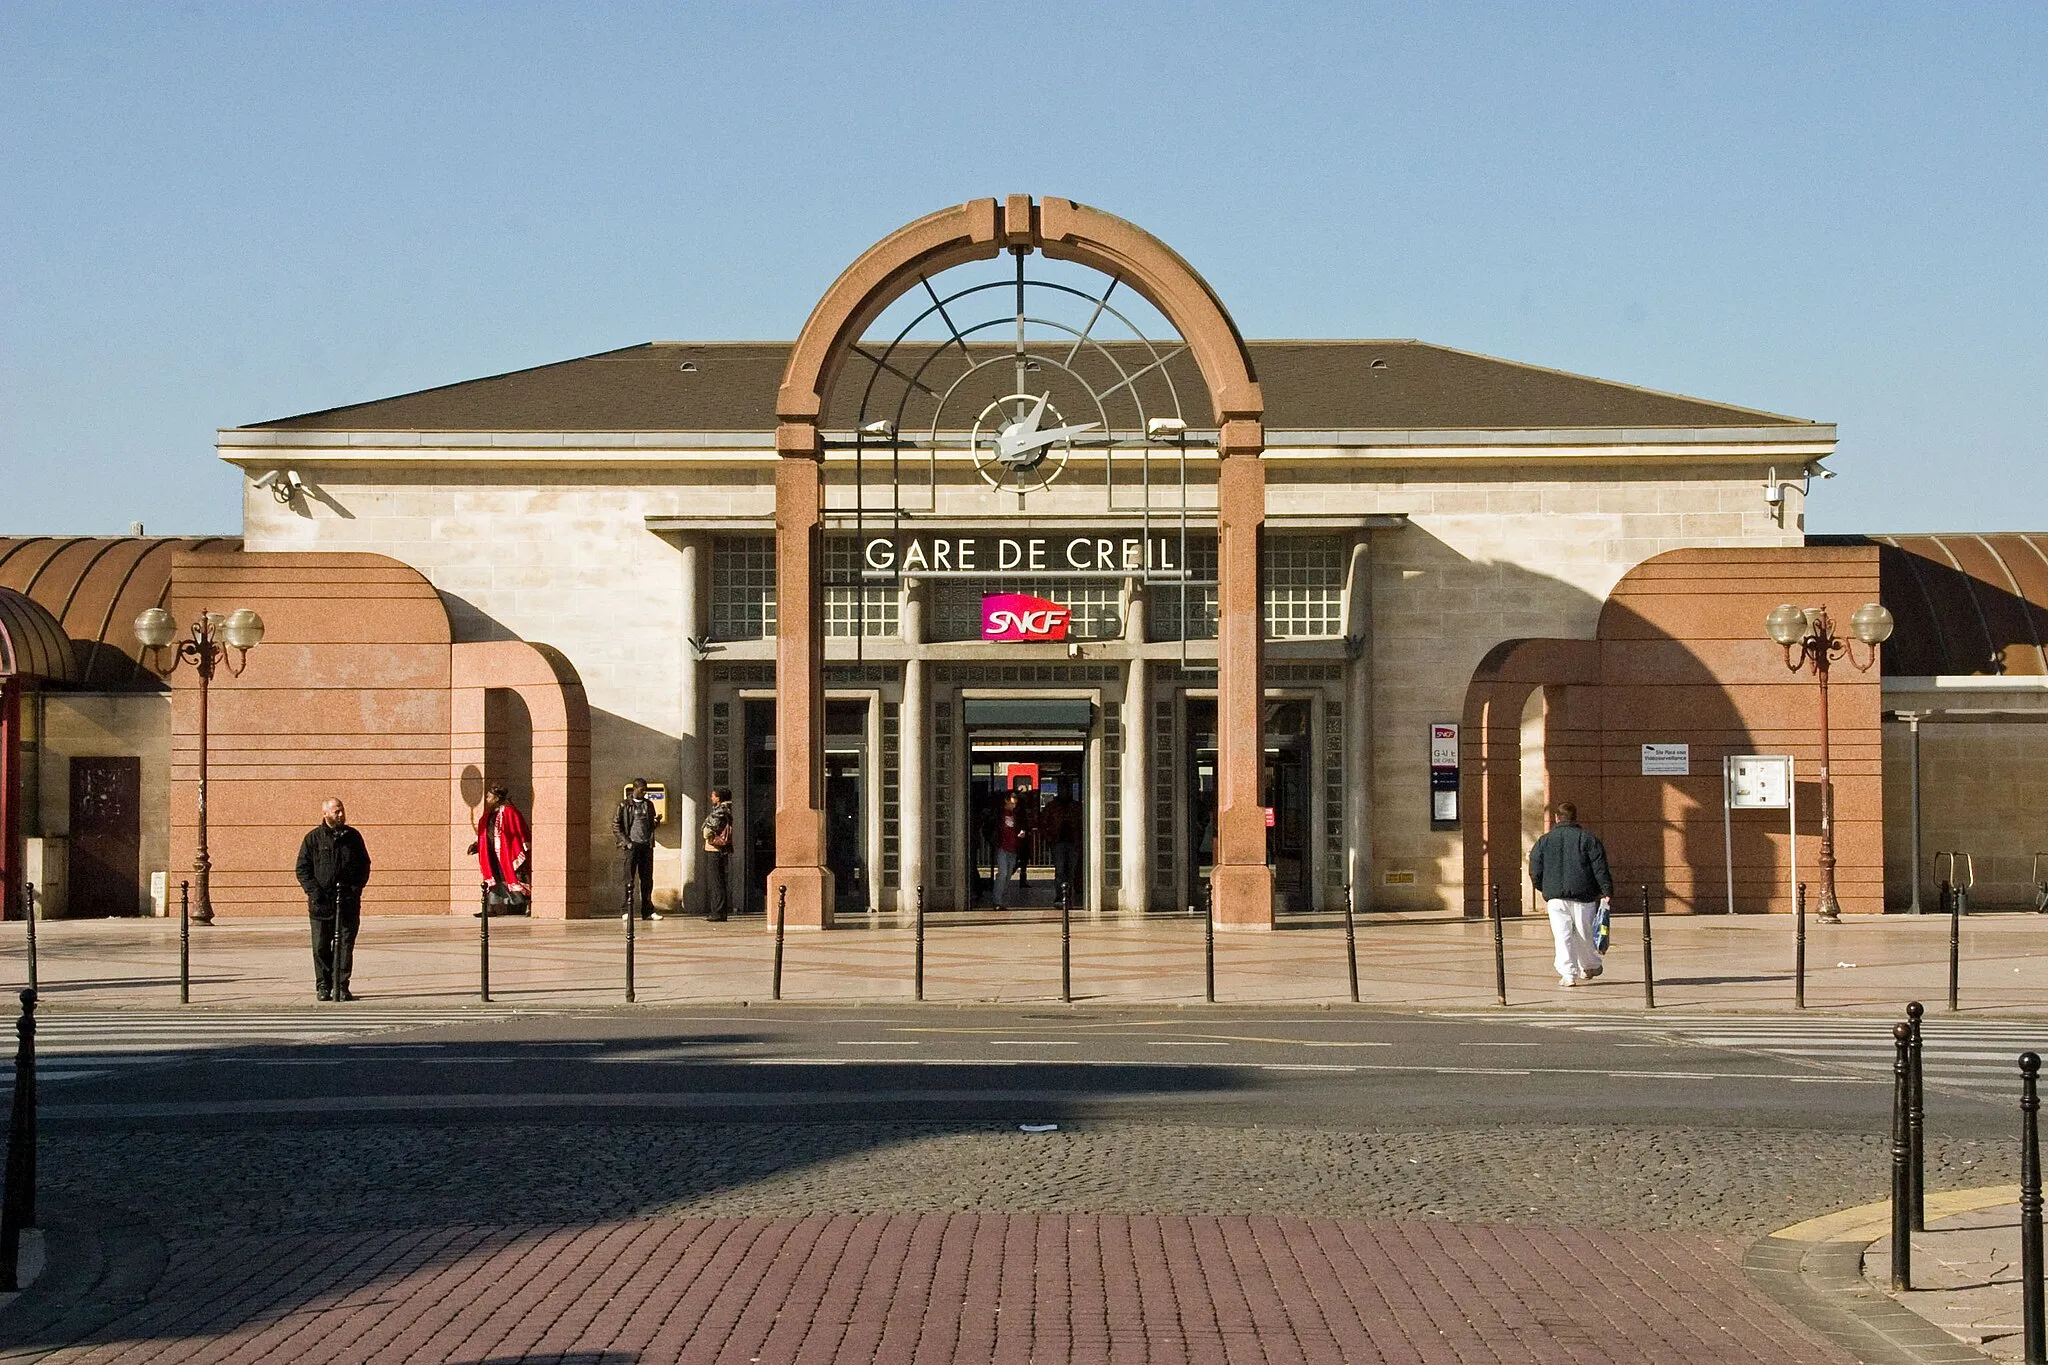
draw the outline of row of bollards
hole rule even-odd
[[[21,1013],[17,1023],[18,1044],[7,1143],[4,1188],[0,1188],[0,1290],[11,1291],[19,1289],[20,1244],[22,1229],[36,1225],[36,1062],[35,1044],[37,991],[28,988],[20,992]]]
[[[1890,1286],[1896,1293],[1912,1289],[1912,1232],[1926,1230],[1925,1171],[1924,1005],[1917,1001],[1907,1004],[1905,1020],[1894,1025],[1894,1097],[1891,1133],[1891,1229]],[[2038,1054],[2028,1050],[2016,1059],[2021,1078],[2021,1133],[2019,1223],[2021,1259],[2023,1358],[2027,1365],[2048,1365],[2048,1306],[2044,1306],[2043,1199],[2039,1144]]]

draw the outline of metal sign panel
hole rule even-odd
[[[1459,724],[1447,723],[1432,723],[1430,741],[1430,817],[1433,826],[1453,825],[1460,819],[1459,804]]]
[[[1679,743],[1646,743],[1641,746],[1641,774],[1647,776],[1688,776],[1690,771],[1689,758],[1689,744]]]

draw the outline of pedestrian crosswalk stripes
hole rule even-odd
[[[1739,1051],[1857,1074],[1891,1075],[1895,1054],[1892,1019],[1832,1016],[1624,1015],[1551,1011],[1516,1015],[1514,1022],[1587,1033],[1648,1035],[1683,1044]],[[1986,1098],[2018,1095],[2017,1057],[2026,1051],[2048,1054],[2048,1021],[1957,1019],[1929,1013],[1922,1022],[1924,1078],[1929,1088],[1962,1090]],[[1500,1019],[1498,1014],[1461,1012],[1445,1016],[1463,1019]]]
[[[364,1009],[354,1007],[205,1013],[186,1010],[39,1012],[37,1018],[38,1084],[104,1076],[125,1067],[158,1062],[195,1052],[342,1042],[410,1029],[476,1021],[481,1015],[471,1010]],[[12,1088],[13,1068],[0,1058],[0,1094]]]

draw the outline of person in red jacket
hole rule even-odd
[[[485,795],[483,810],[476,828],[476,839],[467,850],[478,857],[482,883],[489,893],[489,901],[495,913],[526,914],[530,905],[530,835],[526,821],[510,801],[505,783],[492,783]]]

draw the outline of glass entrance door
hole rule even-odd
[[[1276,910],[1281,913],[1308,912],[1313,905],[1310,771],[1309,767],[1310,705],[1305,701],[1267,701],[1261,793],[1267,819],[1266,862],[1273,869]],[[1216,702],[1212,699],[1189,699],[1186,703],[1186,769],[1188,791],[1186,841],[1190,863],[1190,902],[1200,905],[1214,864],[1218,800]]]
[[[825,798],[826,865],[834,875],[836,912],[865,912],[875,907],[867,846],[867,702],[863,700],[828,700],[826,707]],[[765,699],[744,702],[744,779],[738,815],[743,860],[744,910],[754,914],[768,911],[766,881],[775,864],[775,703]]]
[[[968,792],[973,871],[970,899],[974,906],[1007,909],[1056,907],[1063,889],[1074,906],[1081,903],[1086,887],[1086,743],[1069,735],[1037,739],[1026,737],[970,741]],[[1009,874],[998,886],[999,871]]]

